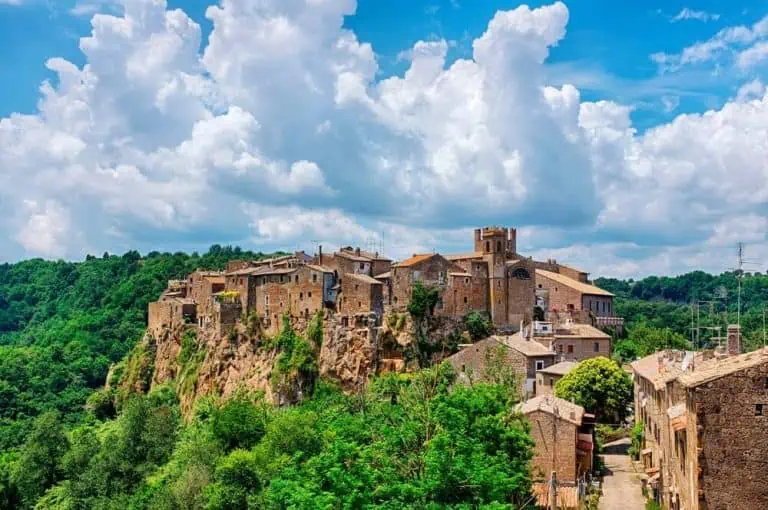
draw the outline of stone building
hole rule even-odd
[[[591,325],[567,321],[558,325],[552,325],[548,328],[536,327],[546,323],[534,324],[534,339],[543,345],[557,353],[558,359],[562,361],[578,361],[601,356],[611,358],[611,336]]]
[[[468,382],[485,380],[492,375],[490,371],[496,369],[495,364],[499,364],[505,370],[512,370],[520,379],[520,387],[522,399],[532,397],[536,392],[535,383],[536,371],[552,365],[555,354],[536,342],[522,339],[519,334],[508,336],[493,336],[466,347],[447,359],[459,375],[459,379]]]
[[[341,279],[341,289],[339,301],[337,305],[338,311],[343,314],[352,315],[373,311],[377,316],[383,315],[383,286],[381,282],[367,275],[363,274],[348,273]]]
[[[706,351],[702,353],[670,351],[656,353],[632,363],[635,385],[635,402],[637,419],[642,420],[645,430],[645,445],[641,454],[655,499],[666,509],[711,510],[768,508],[768,472],[765,468],[765,460],[768,456],[768,444],[764,441],[768,434],[768,348],[740,355],[740,335],[737,327],[729,327],[729,348],[724,352]]]
[[[389,294],[391,300],[390,305],[393,310],[400,311],[405,311],[409,302],[414,284],[419,281],[426,287],[437,287],[445,300],[444,294],[448,281],[448,272],[462,272],[462,268],[452,263],[441,255],[433,253],[431,254],[416,254],[411,257],[393,265],[391,269],[391,286]],[[438,306],[436,313],[440,315],[442,306]]]
[[[547,480],[553,471],[557,474],[558,483],[574,485],[584,478],[585,474],[591,471],[594,445],[593,436],[595,420],[593,415],[587,414],[583,408],[568,401],[549,395],[535,397],[520,404],[517,408],[531,423],[531,434],[535,443],[534,454],[532,461],[532,476],[534,480]]]
[[[596,317],[611,317],[615,315],[613,305],[613,294],[590,283],[586,279],[587,273],[559,265],[550,269],[556,268],[561,272],[555,272],[542,269],[536,269],[536,282],[537,288],[546,290],[548,294],[547,308],[552,311],[562,311],[575,312],[582,311],[589,312]],[[570,276],[576,276],[581,279],[576,279]]]
[[[568,361],[562,361],[551,366],[541,369],[536,372],[536,396],[554,394],[554,388],[557,382],[566,375],[578,365],[578,362]]]

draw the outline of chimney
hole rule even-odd
[[[321,265],[322,267],[323,261],[323,256],[322,249],[322,245],[319,245],[318,256],[318,265]]]
[[[355,248],[354,254],[359,256],[360,254],[360,248],[359,247]]]
[[[740,330],[740,325],[730,324],[727,328],[727,354],[733,356],[738,355],[742,353],[742,342]]]

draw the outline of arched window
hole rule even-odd
[[[522,280],[527,280],[531,279],[530,273],[525,269],[523,268],[517,268],[519,269],[515,269],[512,273],[512,277],[515,279]]]

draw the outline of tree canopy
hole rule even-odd
[[[632,382],[629,376],[617,362],[604,357],[597,357],[583,361],[555,384],[555,396],[574,402],[581,406],[588,412],[594,413],[599,421],[605,423],[618,424],[622,423],[629,413],[629,408],[632,398]]]

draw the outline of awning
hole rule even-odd
[[[652,454],[652,449],[650,448],[646,448],[641,451],[641,455],[643,455],[643,456]]]

